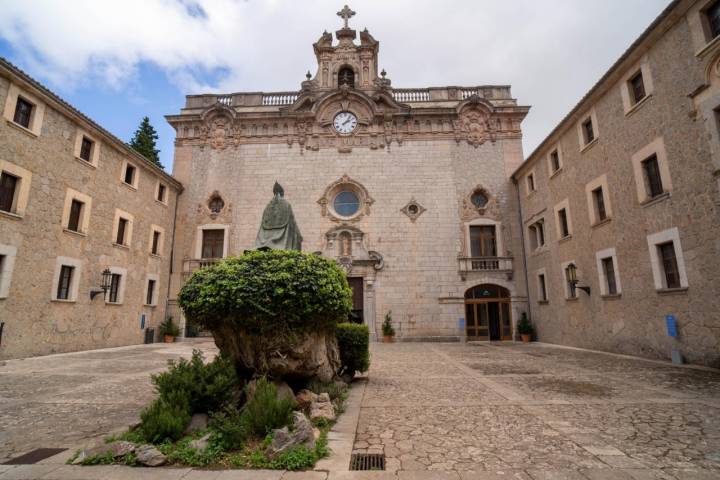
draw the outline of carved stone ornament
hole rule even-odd
[[[401,209],[404,214],[408,216],[413,223],[426,209],[421,205],[413,198]]]
[[[213,219],[217,218],[222,212],[225,207],[225,203],[218,191],[214,191],[208,199],[206,203],[207,207],[206,207],[210,217]]]
[[[473,189],[463,198],[461,210],[461,218],[464,220],[468,220],[481,217],[482,216],[487,216],[488,213],[495,214],[496,207],[494,199],[484,187],[478,185]]]
[[[325,235],[325,244],[322,251],[315,253],[325,257],[335,259],[347,274],[355,267],[362,268],[372,267],[375,271],[380,270],[384,267],[384,263],[382,255],[375,251],[367,250],[365,245],[366,241],[364,232],[357,227],[347,224],[341,224],[328,231]]]
[[[366,188],[360,183],[354,180],[346,174],[328,186],[322,196],[317,202],[321,207],[321,215],[329,217],[331,221],[344,222],[348,221],[354,222],[366,215],[370,215],[370,208],[374,201],[370,196]],[[337,213],[332,205],[337,194],[344,191],[348,191],[353,193],[358,197],[359,207],[356,213],[350,216],[343,216]]]
[[[461,136],[455,138],[459,141],[462,137],[471,145],[477,148],[489,139],[494,142],[496,138],[497,123],[495,119],[490,116],[492,115],[482,103],[480,103],[476,95],[470,98],[470,107],[462,110],[456,129]]]

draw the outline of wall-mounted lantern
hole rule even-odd
[[[574,288],[583,290],[586,294],[590,295],[591,290],[589,286],[582,286],[576,285],[580,282],[577,277],[577,266],[573,263],[567,264],[568,281],[572,286]]]
[[[92,288],[90,292],[90,296],[91,300],[97,295],[101,293],[105,294],[110,289],[112,277],[112,273],[109,268],[105,268],[102,273],[101,287]]]

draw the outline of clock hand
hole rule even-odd
[[[343,127],[345,125],[353,119],[351,117],[347,117],[349,118],[344,122],[342,123]]]

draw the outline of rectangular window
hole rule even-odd
[[[632,96],[633,102],[635,104],[642,100],[646,95],[645,87],[643,79],[642,72],[640,71],[629,80],[630,91]]]
[[[6,172],[0,173],[0,210],[12,213],[14,204],[15,196],[18,185],[18,177],[11,175]]]
[[[617,295],[617,290],[616,279],[615,275],[613,259],[612,257],[608,257],[601,260],[603,269],[606,279],[607,294],[612,295]]]
[[[592,121],[589,117],[584,123],[583,121],[582,127],[585,143],[586,145],[590,143],[595,139]]]
[[[70,295],[70,290],[72,278],[74,267],[67,265],[62,265],[59,278],[57,292],[57,299],[62,300],[68,300]]]
[[[597,221],[601,222],[607,219],[607,215],[602,187],[600,187],[592,191],[594,202],[597,215]]]
[[[146,304],[149,305],[154,305],[155,288],[156,280],[152,279],[148,280],[148,281],[146,297]]]
[[[80,230],[83,206],[83,202],[73,199],[71,205],[68,224],[67,229],[72,231],[79,232]]]
[[[711,37],[712,40],[720,34],[720,1],[715,1],[708,7],[705,13],[707,19]]]
[[[166,189],[165,185],[161,184],[159,184],[158,189],[157,200],[161,202],[165,202]]]
[[[540,290],[540,300],[543,301],[547,301],[547,293],[545,276],[544,274],[540,274],[538,275],[538,279]]]
[[[222,258],[224,250],[224,242],[225,230],[221,229],[209,229],[207,230],[203,230],[202,243],[202,258],[208,259],[211,258]]]
[[[544,227],[544,223],[539,221],[536,225],[537,233],[537,238],[538,246],[544,246],[545,244]]]
[[[108,303],[118,303],[121,278],[121,274],[116,274],[112,273],[111,278]]]
[[[535,191],[535,187],[534,176],[533,174],[529,174],[527,177],[527,183],[528,191],[530,192]]]
[[[656,155],[653,155],[642,162],[642,167],[645,177],[647,191],[650,198],[654,198],[664,193],[659,167],[658,160]]]
[[[21,97],[18,97],[17,100],[14,114],[13,121],[17,124],[29,129],[32,113],[33,105],[29,102]]]
[[[551,161],[552,171],[555,172],[560,169],[560,162],[559,153],[557,149],[552,152],[551,151],[550,157]]]
[[[470,226],[470,243],[471,249],[470,253],[471,257],[493,257],[497,256],[496,247],[496,231],[495,226]]]
[[[118,228],[117,232],[116,243],[120,245],[125,245],[125,239],[128,220],[123,218],[119,218],[118,223]]]
[[[538,242],[536,226],[535,224],[528,226],[528,233],[531,249],[531,250],[535,250],[539,247]]]
[[[127,164],[126,167],[124,177],[124,181],[125,183],[130,185],[134,185],[135,174],[135,170],[136,170],[134,166]]]
[[[679,271],[675,251],[674,244],[671,240],[671,242],[664,243],[657,245],[658,251],[662,266],[666,285],[666,288],[680,288],[681,286]]]
[[[159,255],[159,245],[161,233],[157,231],[153,232],[152,246],[151,253],[155,255]]]
[[[558,222],[559,220],[561,234],[563,238],[569,236],[569,228],[566,209],[562,209],[558,210]]]
[[[90,162],[92,153],[93,142],[89,139],[87,137],[83,137],[82,139],[80,153],[80,158],[86,161]]]

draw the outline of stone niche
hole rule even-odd
[[[384,266],[382,255],[378,252],[366,249],[365,243],[364,234],[360,229],[350,225],[340,225],[327,232],[325,236],[325,246],[323,250],[316,253],[328,258],[334,258],[348,274],[352,271],[356,274],[358,269],[362,270],[366,275],[370,274],[374,277],[375,271],[381,270]]]

